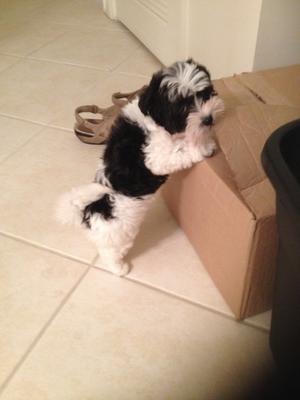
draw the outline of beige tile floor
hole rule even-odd
[[[160,63],[120,24],[105,17],[97,0],[0,0],[0,191],[0,399],[25,400],[177,399],[223,399],[248,382],[253,372],[258,373],[272,362],[267,343],[271,313],[265,313],[238,324],[185,236],[171,216],[159,195],[150,211],[130,255],[133,271],[124,279],[114,277],[103,268],[92,245],[78,232],[58,225],[53,218],[53,207],[59,194],[72,186],[91,181],[102,148],[85,145],[76,140],[72,132],[73,110],[78,104],[93,103],[106,106],[113,91],[134,89],[147,82],[151,73],[160,67]]]

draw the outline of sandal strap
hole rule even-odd
[[[75,134],[79,140],[83,142],[83,143],[92,144],[103,144],[106,142],[107,138],[104,134],[93,135],[89,136],[85,134],[79,132],[75,130]]]
[[[117,105],[117,106],[121,107],[125,105],[133,99],[139,94],[143,92],[147,87],[147,85],[142,86],[142,87],[135,91],[126,93],[117,92],[112,95],[112,100],[113,104]]]
[[[99,114],[103,116],[106,110],[105,108],[101,108],[96,105],[82,105],[84,106],[80,106],[75,109],[75,117],[78,124],[82,124],[84,123],[87,128],[89,128],[93,129],[97,123],[94,123],[90,122],[81,116],[80,113],[87,112],[95,114]],[[103,120],[99,120],[99,122],[101,121]]]

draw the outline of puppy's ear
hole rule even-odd
[[[185,61],[189,64],[195,64],[195,60],[194,62],[193,58],[189,57],[191,58],[189,58]]]
[[[139,106],[141,110],[145,115],[149,115],[154,106],[158,99],[157,100],[159,89],[160,91],[160,86],[162,78],[162,71],[159,71],[153,75],[149,85],[142,94],[139,101]]]

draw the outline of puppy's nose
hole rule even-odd
[[[206,126],[211,126],[213,123],[213,119],[212,115],[209,115],[205,117],[202,120],[202,124]]]

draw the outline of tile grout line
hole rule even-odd
[[[123,60],[115,66],[111,68],[110,67],[110,72],[116,72],[116,69],[121,65],[134,56],[135,53],[138,52],[139,48],[137,48],[131,51],[127,58]]]
[[[151,76],[132,72],[121,71],[117,71],[117,68],[129,59],[132,55],[132,54],[115,66],[111,67],[97,67],[90,65],[82,64],[78,64],[73,62],[67,61],[59,61],[48,58],[44,58],[31,56],[35,51],[26,56],[22,56],[11,53],[3,52],[0,51],[0,55],[11,57],[19,58],[19,60],[11,65],[10,65],[0,72],[0,73],[5,72],[14,66],[22,61],[26,61],[29,60],[43,62],[51,64],[56,64],[63,65],[71,67],[86,69],[90,69],[90,70],[116,74],[130,77],[145,78],[150,79]]]
[[[145,74],[135,73],[123,71],[117,71],[117,68],[131,58],[133,54],[138,50],[136,48],[127,58],[123,60],[115,66],[111,67],[97,67],[89,65],[65,61],[60,61],[46,58],[36,57],[30,55],[44,46],[44,45],[25,56],[15,54],[7,52],[3,52],[2,53],[0,49],[0,55],[8,56],[18,58],[19,60],[5,68],[4,70],[0,71],[0,73],[6,71],[23,60],[30,60],[56,64],[75,67],[85,69],[89,69],[109,73],[113,73],[118,74],[124,76],[132,77],[145,78],[150,79],[151,75]]]
[[[152,74],[156,72],[157,71],[154,71],[148,75],[138,74],[140,73],[134,73],[121,71],[117,71],[113,70],[115,71],[110,71],[112,72],[116,74],[117,74],[128,77],[133,77],[144,78],[148,79],[148,81],[149,83],[152,76]]]
[[[44,47],[50,44],[58,39],[59,39],[67,33],[65,32],[64,32],[60,34],[56,37],[52,39],[33,50],[27,54],[26,54],[25,58],[31,57],[30,56],[30,55],[36,52],[37,51],[38,51]]]
[[[93,267],[93,262],[95,262],[97,255],[93,257],[91,261],[89,262],[85,260],[78,258],[72,256],[67,254],[38,243],[29,240],[10,233],[4,232],[0,230],[0,237],[2,236],[13,240],[32,247],[38,250],[40,250],[51,253],[51,254],[62,257],[73,262],[76,262],[85,265],[89,267]]]
[[[224,318],[240,324],[246,325],[252,328],[259,330],[268,334],[269,330],[268,329],[251,323],[252,322],[239,321],[235,320],[234,316],[231,316],[223,312],[216,309],[194,301],[184,296],[177,294],[173,292],[147,283],[129,276],[125,276],[121,278],[126,280],[138,285],[157,292],[184,302],[194,306],[205,310]],[[93,265],[92,264],[92,269],[111,274],[111,272],[103,268]],[[97,255],[94,261],[94,263],[97,259]]]
[[[136,279],[130,276],[126,276],[122,278],[135,284],[160,293],[200,308],[213,313],[231,321],[242,324],[261,331],[265,333],[269,333],[269,329],[257,325],[250,322],[242,321],[236,321],[233,316],[231,316],[223,312],[200,303],[194,301],[188,298],[170,291],[158,287]],[[95,270],[99,272],[111,274],[111,272],[103,268],[94,265],[98,257],[98,254],[95,255],[90,262],[85,261],[69,255],[65,253],[52,249],[45,246],[15,235],[7,233],[0,231],[0,235],[33,247],[39,250],[42,250],[58,256],[62,257],[71,261],[80,263],[87,266],[91,269]]]
[[[136,73],[121,71],[117,71],[116,69],[130,58],[132,54],[115,66],[113,67],[97,67],[89,65],[70,62],[38,57],[31,56],[35,51],[26,56],[17,55],[12,53],[2,52],[0,50],[0,55],[8,56],[20,59],[15,63],[5,68],[4,70],[0,71],[0,73],[5,71],[9,69],[18,63],[25,60],[30,60],[49,63],[62,65],[75,67],[84,69],[88,69],[98,71],[109,73],[113,73],[125,76],[132,77],[145,78],[150,79],[151,75]]]
[[[58,306],[40,331],[28,347],[24,354],[21,357],[10,373],[3,382],[0,386],[0,398],[3,393],[13,378],[17,373],[41,339],[47,330],[70,298],[81,283],[88,273],[91,267],[87,267],[83,273]]]
[[[125,62],[131,57],[138,51],[139,47],[135,48],[127,57],[115,66],[109,67],[100,67],[92,66],[84,64],[80,64],[72,62],[64,61],[60,61],[47,58],[39,57],[34,57],[34,53],[38,51],[59,39],[68,33],[68,30],[59,35],[55,38],[44,44],[38,47],[25,55],[18,55],[14,53],[7,52],[3,52],[2,53],[0,49],[0,54],[20,58],[20,60],[29,60],[40,61],[58,64],[63,65],[71,66],[79,68],[85,68],[105,72],[114,72],[121,64]],[[11,66],[7,67],[10,68]]]
[[[14,115],[5,113],[5,112],[0,111],[0,116],[12,119],[15,119],[21,121],[38,125],[45,127],[48,127],[49,125],[47,123],[39,122],[29,119],[28,119]]]
[[[48,63],[57,64],[61,65],[77,67],[77,68],[90,69],[98,71],[106,72],[110,72],[110,69],[108,68],[91,66],[83,64],[79,64],[65,61],[60,61],[52,59],[31,56],[36,52],[44,47],[44,45],[36,49],[24,56],[15,54],[13,53],[5,52],[1,52],[1,49],[0,51],[0,55],[8,56],[13,57],[21,59],[20,60],[4,69],[3,71],[0,71],[0,73],[10,68],[23,60],[23,61],[30,60]],[[45,45],[52,43],[50,42]]]
[[[0,117],[4,117],[6,118],[18,120],[23,122],[38,125],[45,128],[50,128],[60,130],[66,132],[72,132],[74,131],[70,128],[66,128],[56,125],[51,124],[51,122],[47,123],[40,122],[29,119],[25,119],[25,118],[9,114],[5,113],[0,111]]]
[[[182,295],[179,295],[173,292],[153,285],[142,281],[128,275],[122,277],[122,278],[135,284],[160,293],[165,295],[187,303],[194,306],[201,308],[219,315],[233,321],[235,321],[234,317],[227,314],[223,312],[192,300]],[[111,272],[103,267],[97,266],[95,264],[99,256],[97,254],[92,263],[92,269],[97,271],[106,273],[111,274]]]
[[[108,73],[110,70],[109,68],[101,67],[90,66],[85,64],[79,64],[71,62],[65,61],[61,61],[45,58],[30,56],[30,55],[25,59],[36,61],[45,62],[62,65],[70,66],[78,68],[81,68],[94,70]]]
[[[0,51],[0,55],[4,55],[5,56],[17,58],[18,60],[10,65],[9,65],[0,71],[0,74],[2,74],[2,73],[7,71],[14,66],[20,63],[25,58],[23,57],[17,56],[5,53],[1,53]]]
[[[21,121],[26,123],[30,123],[34,125],[40,126],[41,129],[40,129],[23,143],[18,147],[2,159],[0,161],[0,165],[4,163],[12,157],[14,156],[25,147],[29,144],[37,137],[41,135],[44,129],[49,128],[63,131],[64,132],[73,132],[71,129],[69,130],[65,128],[61,128],[56,126],[49,125],[45,125],[41,123],[33,122],[35,121],[26,120],[21,118],[15,117],[8,115],[6,115],[0,112],[0,117],[4,117],[10,119]]]
[[[183,296],[175,293],[147,283],[139,280],[135,278],[129,276],[125,276],[121,278],[138,285],[160,293],[176,299],[185,302],[189,304],[206,310],[219,315],[220,316],[230,320],[235,321],[233,317],[222,312],[204,305],[205,304],[198,303]],[[111,272],[103,268],[96,266],[93,265],[92,268],[96,270],[100,270],[101,272],[105,272],[110,274]]]
[[[4,163],[8,160],[15,155],[34,139],[36,137],[40,135],[43,129],[42,127],[39,131],[34,134],[27,140],[23,143],[17,148],[10,153],[0,161],[0,165]]]
[[[35,49],[24,55],[22,55],[11,52],[4,51],[4,52],[0,50],[0,54],[13,57],[20,58],[20,62],[22,60],[27,60],[30,56],[30,55],[46,46],[50,44],[57,39],[58,39],[63,36],[66,32],[63,32],[53,39],[49,40],[49,42],[47,42],[39,46]],[[15,65],[14,63],[13,65]]]

